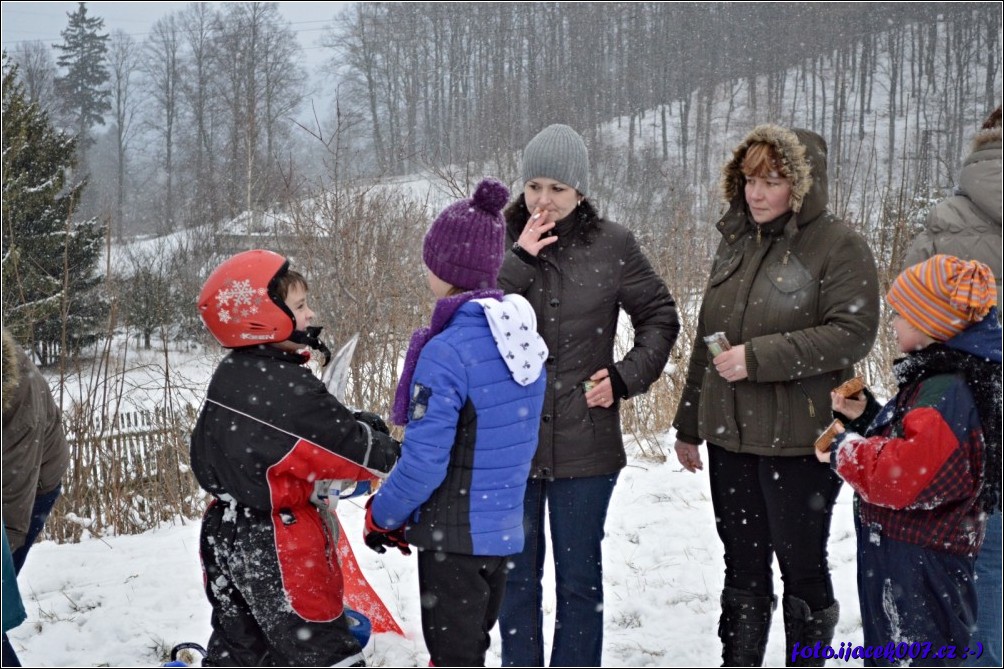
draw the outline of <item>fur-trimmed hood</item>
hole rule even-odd
[[[980,130],[973,138],[971,147],[973,152],[988,148],[992,148],[995,143],[997,148],[1001,148],[1002,140],[1002,127],[993,128]]]
[[[20,366],[17,354],[18,345],[9,331],[3,328],[2,339],[3,352],[2,375],[3,411],[6,411],[10,407],[15,395],[13,391],[17,388],[20,382]]]
[[[828,204],[828,184],[826,163],[827,147],[822,137],[812,131],[801,129],[789,129],[770,124],[756,126],[733,151],[733,156],[722,169],[721,189],[724,200],[734,207],[739,206],[745,207],[744,194],[745,178],[740,168],[750,144],[762,142],[774,146],[781,160],[784,174],[791,183],[790,208],[797,214],[800,221],[812,220],[825,210]]]

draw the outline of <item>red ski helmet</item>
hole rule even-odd
[[[198,307],[200,318],[211,333],[225,348],[236,348],[284,341],[290,338],[295,329],[295,317],[275,291],[276,280],[288,271],[289,263],[283,256],[268,250],[252,250],[237,254],[225,261],[212,272],[202,287],[198,299]]]

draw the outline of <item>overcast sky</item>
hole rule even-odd
[[[13,51],[19,42],[38,40],[51,44],[61,42],[60,32],[68,25],[67,13],[76,11],[78,2],[3,2],[0,11],[0,29],[3,50]],[[87,2],[88,15],[103,18],[107,33],[120,29],[131,35],[138,41],[145,39],[155,21],[166,14],[181,10],[190,3],[165,1],[151,2]],[[348,2],[278,2],[280,11],[290,23],[291,30],[295,31],[304,50],[305,61],[311,70],[328,56],[318,42],[335,15]]]

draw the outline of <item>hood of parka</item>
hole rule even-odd
[[[756,126],[733,151],[733,156],[722,168],[721,189],[724,200],[734,206],[745,206],[744,192],[745,180],[741,167],[747,151],[752,144],[762,142],[773,146],[781,160],[783,174],[791,183],[789,206],[800,222],[811,221],[826,209],[828,204],[827,147],[825,140],[819,135],[811,131],[802,129],[789,129],[770,124]]]
[[[1002,128],[982,129],[973,140],[971,153],[964,161],[958,177],[958,192],[965,194],[979,210],[1000,227],[1002,220]]]

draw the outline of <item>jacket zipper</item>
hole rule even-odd
[[[805,397],[807,401],[808,405],[809,415],[814,418],[816,415],[814,404],[812,399],[809,395],[804,389],[801,383],[796,383],[800,391]]]

